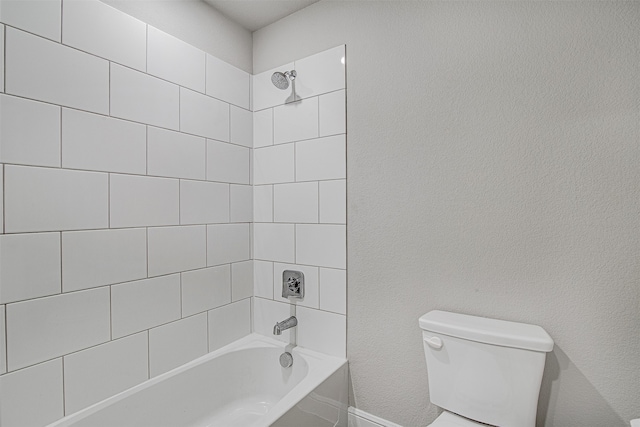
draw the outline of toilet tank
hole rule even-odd
[[[420,317],[419,323],[423,333],[423,341],[427,367],[430,398],[431,402],[447,410],[479,422],[502,427],[535,427],[538,397],[544,368],[546,353],[553,349],[553,340],[540,326],[531,325],[441,311],[432,311]]]

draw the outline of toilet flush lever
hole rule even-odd
[[[443,344],[441,339],[438,337],[433,336],[435,337],[424,338],[424,340],[431,348],[438,349],[442,348]]]

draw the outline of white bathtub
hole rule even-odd
[[[291,368],[281,368],[278,358],[284,349],[284,344],[276,340],[256,334],[252,334],[227,346],[55,422],[49,427],[128,427],[195,427],[216,426],[225,427],[294,426],[298,427],[347,426],[347,361],[297,347],[293,351],[294,363]]]

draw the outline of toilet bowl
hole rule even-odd
[[[445,410],[430,426],[435,427],[476,427],[485,425],[504,427],[535,427],[538,398],[547,351],[553,350],[553,339],[539,326],[442,311],[431,311],[420,318],[428,377],[429,397],[432,403]]]

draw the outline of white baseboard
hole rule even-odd
[[[371,414],[361,410],[353,407],[348,407],[348,423],[349,427],[403,427],[398,424],[391,422]]]

